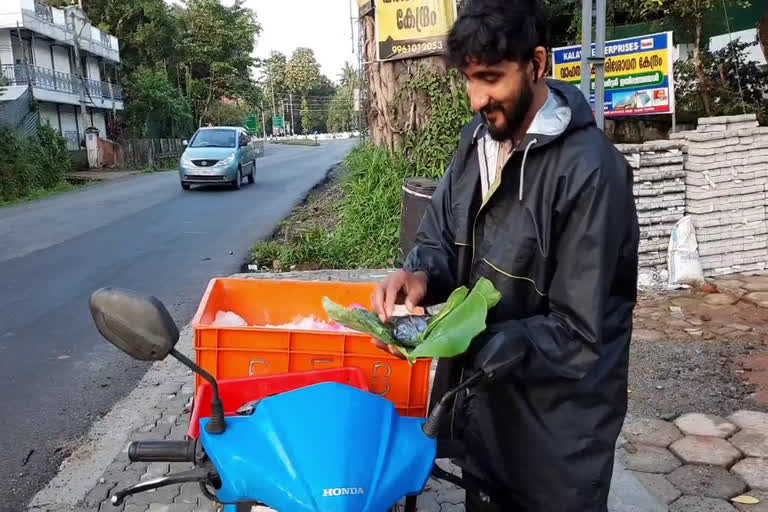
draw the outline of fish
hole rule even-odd
[[[400,317],[395,317],[392,319],[393,335],[394,339],[401,345],[408,348],[412,348],[419,344],[422,340],[422,334],[426,331],[428,324],[428,319],[423,316],[407,315]]]

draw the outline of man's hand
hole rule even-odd
[[[373,309],[383,322],[387,322],[392,317],[396,301],[404,300],[408,312],[414,313],[426,294],[428,277],[425,272],[417,272],[413,273],[402,270],[398,270],[382,282],[377,288],[372,298]],[[380,348],[388,351],[398,357],[403,358],[402,354],[394,347],[374,339],[375,344]]]

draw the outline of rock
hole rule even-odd
[[[711,283],[704,283],[699,286],[699,290],[703,293],[708,294],[713,294],[718,292],[718,289],[716,285]]]
[[[694,496],[683,496],[672,504],[669,510],[672,512],[737,512],[737,510],[726,501],[719,499]]]
[[[660,447],[647,445],[637,444],[632,446],[634,452],[624,451],[622,458],[627,469],[635,471],[650,473],[669,473],[683,464],[669,450]],[[628,443],[627,447],[631,446]]]
[[[681,492],[672,484],[667,479],[664,475],[638,472],[631,472],[652,494],[662,500],[664,504],[669,504],[681,496]]]
[[[753,328],[749,326],[741,324],[735,323],[732,324],[728,324],[727,328],[728,327],[738,331],[745,332],[749,332],[753,330]]]
[[[742,456],[741,452],[728,442],[723,439],[715,437],[697,436],[686,436],[670,445],[669,450],[676,455],[686,463],[695,464],[703,464],[720,466],[728,468]]]
[[[760,432],[768,435],[768,413],[746,410],[740,410],[729,416],[728,419],[742,429],[747,430]]]
[[[683,296],[681,297],[676,297],[670,301],[671,303],[679,307],[684,308],[696,306],[700,303],[700,300],[697,298],[689,296]]]
[[[648,329],[644,329],[633,329],[632,335],[634,339],[640,340],[651,341],[660,340],[665,338],[664,333],[656,330]]]
[[[761,503],[748,505],[736,503],[732,502],[732,505],[741,512],[768,512],[768,492],[754,491],[744,492],[744,495],[753,497],[761,501],[759,502]]]
[[[768,280],[754,280],[746,283],[741,287],[748,292],[768,292]]]
[[[675,424],[684,435],[705,436],[726,438],[738,430],[737,426],[723,418],[718,416],[698,413],[691,413],[683,415],[675,420]]]
[[[697,495],[715,498],[729,499],[742,493],[747,490],[747,486],[743,480],[722,467],[717,466],[695,465],[686,464],[667,475],[667,479],[671,483],[685,495]]]
[[[768,491],[768,460],[761,458],[749,457],[734,465],[731,471],[745,480],[748,485],[753,489]]]
[[[743,296],[742,299],[749,302],[762,307],[768,307],[768,292],[752,292]]]
[[[757,431],[743,430],[734,435],[729,440],[732,444],[740,450],[748,457],[768,457],[768,434]]]
[[[720,306],[731,305],[738,301],[738,298],[728,294],[718,293],[706,295],[703,299],[705,303],[716,306]]]
[[[647,418],[627,418],[624,423],[623,432],[628,441],[632,443],[650,445],[665,448],[675,441],[683,437],[682,433],[671,423],[657,419]]]
[[[720,289],[724,289],[728,290],[737,289],[741,288],[744,284],[741,280],[735,279],[718,279],[713,282]]]

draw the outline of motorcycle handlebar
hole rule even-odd
[[[129,460],[133,462],[195,462],[196,448],[197,440],[189,440],[187,441],[140,441],[132,442],[129,446],[128,452]]]

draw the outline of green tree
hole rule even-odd
[[[330,104],[327,121],[328,130],[333,132],[346,131],[350,131],[357,128],[357,117],[354,111],[354,92],[359,86],[359,75],[356,69],[348,62],[346,62],[339,76],[339,80],[340,86],[333,99]]]
[[[306,97],[302,97],[301,110],[300,114],[301,116],[302,133],[305,135],[309,134],[313,124],[312,115]]]
[[[706,72],[704,60],[702,56],[702,36],[703,24],[705,16],[714,9],[721,8],[723,0],[642,0],[642,4],[648,4],[655,10],[662,9],[665,15],[673,18],[694,38],[693,45],[693,63],[701,93],[701,99],[707,116],[712,116],[714,111],[713,102],[710,91],[712,87]],[[749,6],[749,0],[728,0],[727,4],[738,7],[745,7]]]
[[[150,68],[140,67],[127,79],[126,98],[126,115],[129,125],[135,133],[141,136],[146,136],[149,129],[150,122],[154,121],[168,124],[167,128],[171,133],[186,132],[192,117],[188,104],[178,89],[170,83],[164,71],[159,68]]]
[[[287,63],[285,71],[285,79],[287,88],[290,92],[299,94],[303,96],[320,84],[321,79],[320,66],[315,57],[313,49],[305,48],[297,48]]]
[[[252,87],[251,72],[256,62],[252,55],[255,45],[255,40],[261,30],[253,11],[244,7],[244,0],[236,0],[231,7],[224,6],[217,0],[189,0],[186,9],[182,11],[181,20],[184,28],[183,39],[183,60],[186,70],[187,95],[199,124],[210,106],[221,97],[240,97]]]
[[[327,122],[328,130],[332,132],[343,132],[353,130],[356,126],[356,119],[354,109],[354,100],[353,93],[354,89],[344,87],[337,92],[330,105]]]
[[[701,58],[706,78],[706,91],[702,90],[693,59],[682,60],[675,63],[676,103],[679,112],[699,117],[704,115],[705,109],[703,102],[705,95],[711,99],[712,115],[732,115],[747,112],[757,113],[763,123],[768,121],[768,103],[763,93],[768,87],[768,73],[759,68],[757,62],[749,61],[749,49],[758,42],[746,42],[736,39],[726,47],[714,52],[702,49]]]
[[[222,101],[217,101],[209,108],[203,119],[203,123],[209,122],[216,126],[243,126],[249,113],[248,109],[233,101],[228,102]]]

